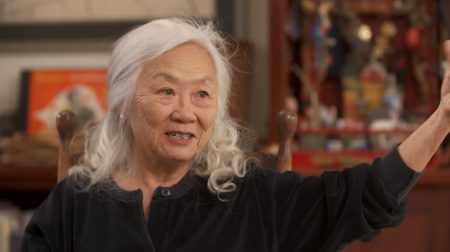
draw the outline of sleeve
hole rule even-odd
[[[50,251],[54,252],[61,251],[70,251],[67,246],[65,237],[70,235],[67,228],[70,223],[70,214],[72,210],[71,203],[72,195],[65,179],[56,186],[49,195],[47,199],[43,202],[35,212],[27,225],[22,243],[22,252],[28,252],[35,251],[43,252]]]
[[[408,167],[401,158],[397,147],[380,160],[381,164],[380,169],[382,180],[385,184],[388,191],[397,198],[400,199],[407,196],[408,193],[416,183],[420,177],[421,173],[418,173]]]
[[[380,228],[398,226],[405,217],[407,194],[419,176],[410,170],[403,162],[395,149],[382,158],[376,159],[372,165],[363,164],[342,171],[326,172],[319,177],[305,177],[293,172],[288,172],[274,176],[272,186],[280,245],[280,251],[336,251],[344,245],[356,239],[369,240],[379,233]],[[390,176],[397,176],[397,180],[392,180]]]

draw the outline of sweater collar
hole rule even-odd
[[[190,190],[194,184],[197,177],[191,169],[182,178],[182,179],[172,186],[168,187],[157,187],[153,193],[152,199],[162,199],[160,200],[172,199],[180,197]],[[129,202],[131,201],[142,200],[143,193],[141,189],[138,189],[129,191],[124,189],[117,185],[115,181],[111,178],[111,186],[108,191],[110,191],[114,197],[121,201]]]
[[[154,192],[153,194],[153,198],[156,199],[172,199],[180,197],[191,189],[195,181],[195,175],[191,170],[186,173],[182,179],[172,186],[168,187],[157,187]]]

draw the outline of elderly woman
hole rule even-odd
[[[109,70],[109,109],[105,119],[88,137],[85,154],[81,164],[71,169],[71,176],[56,186],[48,198],[35,213],[26,230],[22,251],[279,251],[335,251],[356,239],[370,239],[382,228],[399,224],[404,217],[407,194],[450,129],[450,74],[446,75],[442,90],[442,102],[433,115],[405,141],[382,158],[375,160],[372,165],[364,164],[339,172],[328,172],[319,177],[305,177],[293,172],[278,173],[261,169],[239,145],[239,130],[227,113],[227,103],[231,81],[229,64],[226,55],[225,42],[210,25],[198,25],[175,19],[164,19],[150,22],[133,30],[120,39],[114,49]]]

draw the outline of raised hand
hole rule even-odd
[[[443,81],[441,88],[441,99],[440,106],[443,111],[450,117],[450,40],[446,40],[444,44],[444,51],[447,64],[447,66]]]
[[[450,131],[450,66],[447,67],[441,89],[441,101],[438,109],[417,129],[399,146],[399,151],[400,155],[406,164],[412,169],[418,172],[423,170],[444,139]],[[447,63],[450,63],[450,39],[444,42],[444,51]]]

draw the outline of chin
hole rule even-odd
[[[180,163],[185,163],[194,161],[195,155],[190,154],[188,155],[181,155],[177,154],[179,155],[170,155],[167,157],[168,159],[169,160]]]

